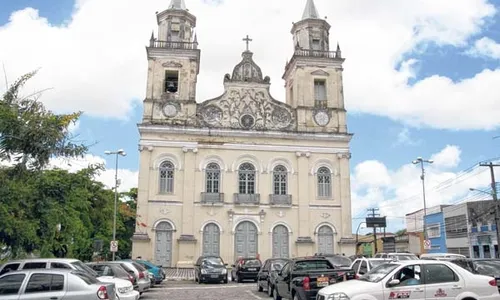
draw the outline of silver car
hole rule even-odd
[[[79,271],[58,269],[34,269],[32,270],[12,271],[0,276],[0,300],[4,300],[53,299],[78,300],[98,300],[103,299],[116,300],[116,291],[114,283],[109,283],[101,282],[87,274]]]

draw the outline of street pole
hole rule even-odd
[[[492,193],[491,194],[493,198],[495,211],[495,221],[496,229],[497,247],[500,251],[500,238],[499,223],[499,219],[500,213],[499,215],[498,200],[496,186],[495,176],[494,171],[494,167],[496,167],[500,166],[499,164],[494,164],[491,162],[486,164],[482,163],[481,162],[480,166],[486,166],[490,168],[491,182]],[[495,252],[495,256],[498,258],[499,257],[498,252]]]
[[[115,154],[115,176],[114,197],[114,204],[113,223],[113,227],[112,240],[116,242],[116,227],[117,213],[118,191],[117,192],[118,184],[118,161],[119,155],[126,156],[125,150],[121,149],[117,151],[105,151],[105,154],[109,155],[114,154]],[[112,250],[112,261],[115,261],[115,256],[116,252]]]
[[[420,176],[422,183],[423,204],[424,208],[423,225],[423,229],[424,243],[427,239],[426,221],[427,211],[426,202],[425,181],[425,172],[424,163],[427,163],[432,164],[434,160],[426,159],[421,158],[423,157],[419,157],[415,160],[411,162],[414,164],[420,164],[421,170],[421,176]],[[425,253],[425,248],[424,251]]]

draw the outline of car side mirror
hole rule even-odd
[[[396,279],[392,279],[386,284],[390,287],[392,287],[400,284],[400,280]]]

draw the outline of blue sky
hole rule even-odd
[[[317,0],[318,9],[332,22],[331,40],[340,42],[346,62],[344,78],[349,131],[353,133],[352,150],[353,201],[359,209],[354,211],[353,230],[365,214],[366,208],[387,205],[382,212],[390,217],[390,230],[403,228],[403,214],[420,207],[418,170],[408,164],[418,156],[429,157],[438,155],[443,161],[429,170],[429,188],[450,179],[476,162],[500,156],[500,140],[492,137],[499,135],[500,93],[493,80],[500,77],[500,19],[497,12],[500,8],[500,0],[476,0],[447,9],[433,2],[434,8],[413,13],[410,7],[394,1],[392,14],[381,6],[379,10],[343,2],[333,5],[327,0]],[[145,86],[146,57],[144,47],[155,24],[154,12],[165,8],[168,1],[155,1],[142,5],[130,0],[129,6],[119,6],[117,0],[81,0],[81,11],[74,8],[74,0],[18,0],[0,2],[0,44],[22,43],[31,38],[44,38],[32,52],[0,50],[0,62],[4,64],[10,79],[41,66],[40,81],[35,86],[54,86],[56,91],[47,94],[49,108],[62,112],[80,109],[86,111],[75,130],[79,140],[93,145],[89,153],[113,166],[113,158],[102,155],[105,150],[125,149],[129,155],[119,162],[125,176],[133,176],[138,166],[138,134],[136,126],[142,115],[141,103]],[[202,54],[199,101],[218,95],[222,88],[222,78],[239,60],[242,46],[229,40],[212,40],[221,30],[238,42],[249,31],[256,38],[254,54],[264,73],[271,75],[273,86],[272,91],[278,99],[283,99],[281,75],[285,61],[291,52],[290,23],[301,15],[303,0],[295,0],[298,8],[288,12],[289,5],[269,4],[272,28],[258,25],[244,25],[229,29],[226,22],[237,21],[228,12],[238,9],[234,3],[222,2],[215,9],[206,2],[185,0],[199,18],[199,37]],[[431,204],[455,202],[476,197],[467,192],[468,187],[484,186],[488,179],[487,173],[473,174],[470,180],[452,185],[444,193],[429,194]],[[72,81],[63,81],[74,73],[61,70],[66,66],[83,69]],[[63,47],[70,49],[85,48],[85,52],[68,55],[57,53]],[[273,52],[265,46],[279,33],[280,43]],[[78,34],[84,35],[85,44],[72,48],[67,45],[74,43]],[[95,63],[103,71],[86,74],[86,68]],[[124,43],[123,48],[112,48],[110,43]],[[8,20],[16,10],[19,14],[12,23]],[[360,179],[371,177],[379,179],[369,183]],[[411,197],[415,200],[408,206],[403,200]],[[37,10],[38,16],[27,10],[27,6]],[[381,29],[361,24],[380,24]],[[221,55],[219,47],[223,47],[228,55]],[[378,51],[373,56],[367,55],[369,51]],[[229,20],[217,23],[214,18]],[[57,59],[67,61],[59,66]],[[405,71],[404,67],[408,62],[411,67]],[[112,180],[108,173],[103,180]],[[251,5],[250,0],[241,5]],[[78,90],[84,84],[86,90]]]

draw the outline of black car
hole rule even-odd
[[[221,282],[228,283],[228,277],[227,264],[225,264],[221,257],[217,256],[200,256],[194,266],[195,276],[195,282],[201,283],[206,282]]]
[[[270,277],[273,271],[277,271],[281,270],[284,265],[289,261],[289,259],[283,258],[274,258],[265,260],[257,276],[257,288],[259,292],[266,290],[269,296],[272,296],[272,292],[273,288],[270,279]]]
[[[242,258],[237,260],[235,264],[232,267],[231,273],[232,281],[242,282],[244,280],[252,280],[257,281],[257,276],[262,266],[262,264],[260,260],[256,258]]]

